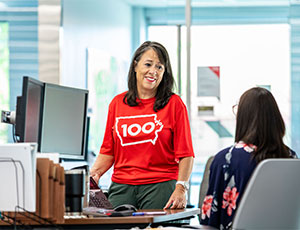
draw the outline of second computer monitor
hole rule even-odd
[[[87,90],[72,88],[46,83],[45,85],[43,113],[40,148],[40,152],[55,152],[59,153],[61,158],[84,159],[85,149],[86,125],[87,114],[88,92]]]
[[[39,142],[40,138],[40,129],[41,131],[40,123],[43,101],[44,83],[32,78],[25,76],[23,79],[22,92],[22,96],[18,97],[17,102],[16,120],[15,135],[19,137],[19,142]]]

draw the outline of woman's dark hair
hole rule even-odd
[[[266,89],[258,87],[254,87],[246,91],[241,97],[238,106],[236,126],[235,142],[243,141],[248,144],[253,144],[258,148],[253,152],[253,156],[257,163],[268,158],[289,158],[289,149],[283,142],[283,138],[285,134],[285,125],[277,104],[271,92]]]
[[[153,109],[156,113],[160,109],[164,108],[164,107],[168,102],[173,93],[174,81],[169,56],[167,51],[164,46],[156,42],[146,41],[136,50],[133,56],[128,75],[128,91],[124,97],[123,101],[130,106],[137,106],[140,100],[138,96],[136,75],[135,68],[137,64],[140,60],[142,55],[150,49],[153,49],[157,54],[160,62],[164,65],[165,69],[162,80],[159,85],[155,97],[156,99],[154,104]]]

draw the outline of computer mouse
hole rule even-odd
[[[115,208],[114,207],[114,211],[120,212],[124,211],[128,211],[137,212],[137,208],[134,206],[130,204],[124,204],[120,205]]]

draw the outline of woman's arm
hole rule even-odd
[[[99,180],[102,175],[109,169],[110,169],[114,162],[114,156],[110,155],[103,154],[99,154],[95,162],[90,171],[90,176],[98,183]]]
[[[186,190],[183,185],[179,184],[177,184],[174,191],[171,196],[164,208],[168,208],[171,207],[171,209],[181,208],[185,208],[187,203],[186,198]],[[177,181],[188,181],[190,177],[192,171],[194,159],[193,157],[185,157],[180,159],[179,164],[179,172]]]

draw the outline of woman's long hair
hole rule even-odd
[[[283,142],[283,138],[285,134],[285,125],[277,104],[271,92],[266,89],[258,87],[254,87],[246,91],[241,97],[238,106],[236,126],[235,141],[236,142],[242,141],[248,144],[253,144],[258,148],[253,152],[253,156],[257,163],[268,158],[289,158],[289,149]]]
[[[137,64],[140,60],[143,54],[150,49],[152,49],[156,52],[161,63],[164,65],[165,69],[162,79],[157,89],[155,97],[156,99],[154,104],[153,109],[156,113],[160,109],[164,108],[164,107],[168,102],[173,93],[174,81],[169,56],[167,51],[164,46],[156,42],[146,41],[137,49],[133,56],[128,75],[128,91],[125,95],[123,99],[124,103],[128,104],[130,106],[138,106],[140,99],[138,96],[136,75],[135,68]]]

